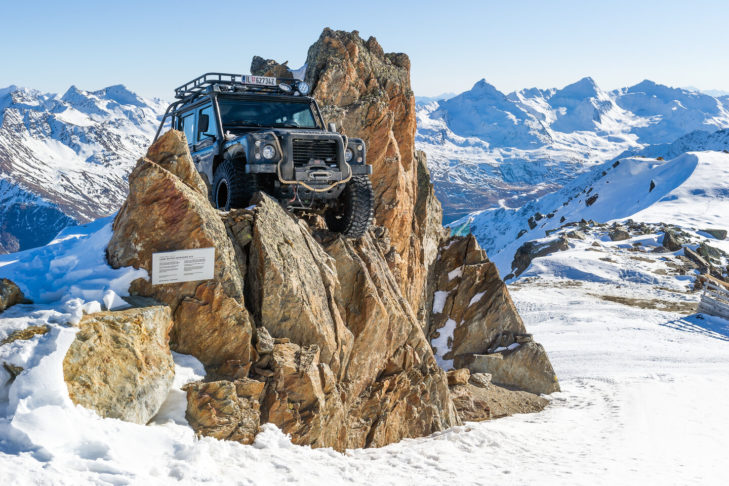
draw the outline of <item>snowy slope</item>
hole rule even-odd
[[[45,244],[63,227],[72,222],[86,222],[117,210],[126,194],[126,176],[151,140],[158,123],[158,117],[165,107],[160,100],[145,100],[118,84],[92,93],[73,87],[61,96],[11,86],[0,90],[0,253],[4,246],[13,251]]]
[[[518,209],[500,208],[473,213],[470,228],[503,275],[510,273],[514,251],[525,242],[545,237],[548,231],[552,231],[568,223],[590,220],[602,223],[629,218],[642,222],[675,224],[694,231],[707,227],[729,230],[729,153],[708,151],[687,153],[670,160],[662,160],[637,157],[606,163],[579,177],[560,190],[528,203]],[[535,227],[530,229],[529,218],[534,218]],[[651,181],[655,185],[651,191]],[[592,197],[596,199],[588,205]],[[522,237],[516,237],[523,231]]]
[[[197,439],[184,420],[184,393],[178,388],[205,373],[194,359],[176,354],[176,383],[161,413],[145,426],[100,417],[71,403],[62,377],[61,361],[77,330],[67,322],[75,322],[83,311],[94,312],[115,293],[123,294],[130,280],[144,275],[130,269],[111,270],[104,262],[104,248],[111,234],[111,217],[82,227],[70,228],[46,247],[0,257],[0,276],[14,278],[37,304],[12,307],[0,318],[0,339],[29,325],[49,325],[48,334],[0,346],[0,360],[26,369],[10,384],[5,370],[0,366],[0,468],[4,483],[13,485],[158,484],[397,484],[401,485],[498,484],[612,485],[617,484],[727,484],[729,476],[723,460],[729,445],[729,422],[725,419],[729,388],[729,322],[642,303],[674,300],[683,308],[695,304],[698,296],[688,290],[692,276],[654,273],[655,280],[622,278],[634,261],[620,258],[618,245],[604,248],[604,253],[590,252],[591,241],[584,241],[570,250],[541,259],[510,291],[528,327],[548,350],[563,391],[550,396],[551,404],[541,414],[521,415],[484,423],[468,423],[425,438],[407,440],[378,449],[336,451],[295,446],[276,427],[266,424],[252,446],[206,438]],[[625,305],[608,299],[622,294],[641,299],[638,305]],[[603,280],[595,279],[585,270],[603,264]],[[645,235],[645,246],[650,245],[654,235]],[[614,263],[598,259],[608,254]],[[691,165],[690,155],[680,164]]]
[[[444,205],[446,223],[473,210],[497,207],[517,207],[534,198],[557,189],[596,165],[621,155],[634,154],[649,145],[672,143],[684,135],[698,130],[710,133],[729,127],[729,101],[689,90],[670,88],[646,80],[632,87],[606,92],[599,88],[591,78],[585,78],[561,89],[540,90],[535,88],[504,94],[482,79],[469,91],[444,101],[418,104],[417,146],[428,154],[429,165],[437,193]]]

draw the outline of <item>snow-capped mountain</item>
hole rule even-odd
[[[542,239],[566,225],[592,220],[601,223],[630,218],[634,221],[657,224],[677,224],[687,231],[699,231],[706,228],[729,229],[729,153],[713,151],[686,152],[671,159],[648,158],[643,156],[622,159],[605,163],[578,177],[561,189],[526,204],[519,209],[497,208],[476,212],[460,221],[455,222],[453,226],[470,221],[470,229],[504,276],[510,273],[512,260],[517,249],[525,242]],[[716,242],[724,246],[729,252],[729,242]]]
[[[560,89],[528,89],[505,94],[481,79],[471,90],[447,100],[418,104],[418,147],[427,153],[437,194],[443,203],[447,222],[477,209],[493,207],[518,207],[530,200],[557,189],[591,167],[624,154],[637,153],[649,145],[670,143],[687,134],[698,130],[709,133],[729,127],[729,99],[661,85],[646,80],[632,87],[605,92],[589,77]]]
[[[126,178],[134,163],[151,141],[164,105],[160,100],[145,100],[119,84],[97,91],[84,91],[72,86],[62,96],[11,86],[0,90],[0,253],[35,247],[47,243],[64,227],[70,224],[87,222],[117,210],[126,195]]]

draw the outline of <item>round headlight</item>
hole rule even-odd
[[[303,95],[304,95],[308,94],[309,90],[309,86],[307,82],[302,81],[298,83],[297,88],[299,92]]]
[[[354,154],[352,150],[353,149],[347,148],[345,151],[345,159],[348,163],[349,162],[353,159]]]
[[[268,160],[272,159],[276,156],[276,151],[273,145],[268,144],[263,147],[262,152],[263,157]]]

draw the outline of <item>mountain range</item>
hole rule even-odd
[[[711,144],[712,133],[729,127],[729,96],[716,97],[686,89],[668,87],[647,80],[630,87],[609,91],[603,90],[589,76],[561,89],[528,89],[504,94],[484,80],[477,82],[472,89],[450,99],[419,104],[417,146],[428,154],[431,173],[438,196],[443,203],[446,223],[480,208],[499,207],[520,207],[526,202],[557,189],[592,167],[615,157],[636,154],[650,146],[670,144],[693,132],[690,138],[692,143],[702,139]]]
[[[159,100],[145,100],[118,84],[92,93],[72,86],[61,96],[13,86],[0,90],[0,254],[44,245],[67,225],[87,222],[116,211],[127,194],[126,178],[135,161],[151,142],[161,112],[166,106]]]
[[[614,91],[602,91],[591,78],[584,78],[561,89],[528,89],[504,94],[482,79],[470,90],[455,96],[449,93],[435,99],[418,99],[416,147],[426,152],[436,192],[443,205],[446,224],[472,212],[492,208],[518,208],[543,195],[554,192],[597,165],[622,157],[634,155],[674,157],[689,150],[722,150],[729,147],[729,96],[715,97],[688,89],[672,88],[649,81]],[[127,175],[150,141],[167,102],[142,98],[120,84],[96,91],[85,91],[72,86],[61,96],[13,86],[0,90],[0,254],[44,245],[67,225],[83,223],[115,212],[127,194]]]

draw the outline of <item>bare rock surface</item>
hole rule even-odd
[[[544,349],[540,344],[533,342],[518,344],[506,350],[490,354],[481,354],[461,355],[455,364],[466,367],[475,372],[491,374],[493,383],[517,388],[535,394],[548,394],[561,390],[555,373]]]
[[[26,300],[23,293],[15,283],[8,279],[2,278],[0,281],[0,312],[2,312],[8,308],[19,303],[24,303]]]
[[[496,266],[490,261],[473,236],[463,237],[452,237],[443,244],[435,269],[435,294],[430,323],[430,331],[431,339],[444,328],[449,319],[456,323],[450,343],[441,344],[446,349],[437,349],[438,354],[445,360],[452,360],[461,354],[478,353],[485,353],[495,338],[502,332],[525,333],[525,327],[509,295],[507,287],[500,278]]]
[[[243,379],[232,381],[225,380],[206,382],[196,382],[185,385],[184,389],[187,394],[186,420],[198,435],[213,437],[219,439],[233,440],[245,444],[251,444],[259,430],[260,422],[260,401],[265,383],[249,379]]]
[[[71,400],[77,404],[96,411],[100,416],[120,419],[145,425],[157,412],[167,396],[174,377],[174,365],[168,342],[168,334],[172,326],[172,318],[169,308],[164,305],[96,313],[85,316],[79,324],[79,330],[63,361],[63,372]]]
[[[459,415],[462,421],[479,421],[495,419],[519,413],[532,413],[542,411],[549,403],[547,399],[525,391],[512,390],[494,385],[483,388],[469,383],[464,385],[457,385],[450,388],[451,394]]]

